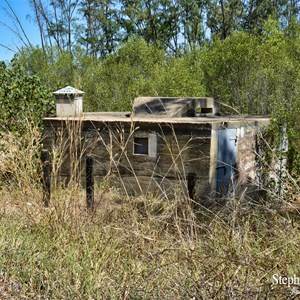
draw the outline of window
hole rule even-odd
[[[157,153],[157,137],[156,132],[150,132],[140,131],[135,133],[133,143],[133,154],[136,155],[142,155],[147,156],[151,159],[156,159]]]
[[[140,137],[135,137],[134,140],[134,154],[137,154],[148,155],[148,138]]]
[[[213,108],[209,107],[197,107],[195,110],[196,117],[197,115],[198,117],[202,115],[208,114],[212,114],[213,112]]]
[[[203,107],[205,108],[201,108],[201,114],[204,114],[213,113],[213,109],[209,107]]]

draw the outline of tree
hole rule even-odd
[[[181,12],[180,6],[178,5],[177,0],[160,0],[160,6],[159,10],[158,17],[160,21],[160,26],[159,30],[160,32],[159,39],[160,41],[156,44],[161,44],[166,50],[170,50],[172,55],[177,56],[180,54],[181,42],[180,43],[181,33],[180,22],[181,22],[180,18]]]
[[[148,43],[157,43],[159,38],[159,33],[160,21],[158,17],[159,4],[159,0],[145,0],[141,1],[137,0],[121,0],[121,22],[122,26],[125,30],[125,39],[127,39],[133,35],[142,37]]]
[[[243,28],[252,32],[261,34],[263,29],[264,24],[270,17],[275,20],[279,20],[281,13],[280,11],[282,6],[280,5],[286,0],[280,1],[275,1],[261,0],[257,1],[251,0],[245,6],[245,15],[243,23]]]
[[[84,36],[81,36],[81,42],[86,48],[88,54],[94,57],[98,57],[105,58],[109,54],[115,51],[117,45],[120,40],[120,23],[119,19],[118,12],[116,8],[115,2],[111,0],[84,0],[80,2],[80,11],[85,19]]]
[[[43,85],[40,79],[37,75],[30,75],[22,68],[18,60],[14,59],[11,64],[11,66],[6,66],[4,62],[0,62],[0,107],[1,111],[0,120],[0,133],[3,132],[9,131],[20,137],[28,125],[25,123],[28,121],[34,123],[35,125],[42,124],[42,118],[54,111],[54,103],[50,92]]]
[[[200,60],[196,54],[187,55],[186,57],[172,58],[167,57],[165,51],[154,45],[148,45],[145,40],[138,38],[132,38],[115,53],[110,55],[104,60],[95,64],[91,64],[86,72],[82,88],[85,92],[85,110],[90,111],[127,111],[132,109],[132,102],[135,97],[142,96],[172,96],[176,97],[183,96],[201,96],[205,95],[205,89],[203,83],[203,73],[200,68]]]
[[[179,2],[181,9],[181,23],[182,23],[185,42],[191,50],[195,50],[196,46],[199,46],[203,42],[205,33],[204,32],[204,24],[205,12],[207,8],[207,0],[195,0],[191,1],[187,0],[180,0]]]
[[[249,90],[246,88],[254,84],[253,76],[257,73],[257,58],[258,38],[248,33],[242,32],[238,32],[233,34],[224,41],[216,37],[209,45],[206,45],[202,52],[202,66],[204,73],[204,79],[208,94],[218,98],[242,113],[262,113],[257,106],[255,94],[255,90]]]
[[[227,38],[231,33],[237,30],[240,30],[240,20],[244,17],[243,12],[244,13],[242,0],[211,0],[208,4],[207,25],[211,32],[213,36],[217,36],[223,40]]]
[[[39,76],[45,86],[52,91],[59,88],[63,87],[67,85],[76,85],[75,79],[77,75],[77,71],[79,68],[78,64],[83,64],[83,57],[81,62],[76,62],[77,56],[76,58],[77,52],[75,48],[73,51],[74,54],[70,54],[68,51],[62,51],[55,47],[53,47],[49,50],[47,47],[45,51],[38,47],[33,47],[31,48],[23,48],[17,56],[20,63],[25,70],[30,74],[34,74]],[[82,69],[85,66],[81,66]]]
[[[46,45],[50,45],[51,48],[54,44],[60,51],[68,51],[71,55],[72,49],[75,43],[74,38],[76,31],[77,25],[76,25],[79,0],[52,0],[46,8],[42,0],[29,0],[30,3],[33,9],[34,15],[40,31],[41,43],[44,50]]]

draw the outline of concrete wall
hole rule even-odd
[[[213,195],[216,188],[216,178],[217,176],[216,171],[218,162],[217,161],[218,137],[218,130],[223,130],[227,128],[231,129],[235,128],[237,129],[236,152],[237,172],[237,176],[235,179],[235,183],[234,190],[237,197],[243,193],[253,196],[253,193],[258,191],[260,186],[259,177],[260,179],[260,170],[258,168],[258,161],[259,159],[257,151],[257,144],[258,140],[257,138],[258,132],[262,129],[254,122],[250,123],[244,122],[236,122],[234,123],[229,123],[225,124],[221,123],[214,123],[212,127],[211,137],[210,162],[211,166],[210,171],[210,182],[212,194]]]
[[[257,152],[257,133],[260,128],[250,127],[241,127],[238,131],[237,155],[238,169],[239,176],[237,185],[239,194],[245,191],[248,193],[252,193],[258,190],[260,185],[259,178],[259,173],[260,171],[257,166],[259,158]]]
[[[56,101],[56,116],[59,117],[70,117],[79,116],[82,114],[83,108],[83,103],[82,96],[76,97],[72,95],[68,97],[62,96],[61,97],[57,96]]]
[[[60,122],[47,123],[44,134],[44,149],[55,149],[59,152],[64,152],[63,162],[60,168],[59,175],[63,178],[70,178],[71,160],[77,157],[79,161],[76,171],[84,177],[85,158],[87,154],[95,156],[94,172],[95,178],[100,180],[104,178],[118,186],[126,189],[129,194],[137,194],[150,192],[165,193],[172,193],[176,184],[186,185],[186,179],[189,172],[196,172],[196,197],[209,196],[211,191],[210,178],[210,155],[211,127],[207,125],[192,125],[188,128],[181,125],[172,126],[166,125],[162,127],[157,125],[145,126],[140,125],[134,129],[122,124],[116,124],[112,126],[101,123],[87,123],[82,125],[80,143],[69,142],[72,138],[66,127]],[[134,154],[134,137],[146,137],[149,136],[149,155],[140,155]],[[62,135],[57,132],[62,132],[64,127],[65,133]],[[59,144],[65,144],[61,148]]]
[[[53,120],[45,123],[44,142],[44,148],[56,152],[55,157],[59,157],[64,153],[61,163],[57,169],[57,174],[62,178],[68,179],[72,175],[84,179],[85,173],[85,158],[87,154],[94,156],[95,160],[94,169],[95,181],[101,182],[105,180],[118,187],[125,189],[128,194],[137,194],[150,192],[163,193],[173,193],[176,185],[182,185],[186,191],[186,179],[189,172],[196,173],[196,198],[213,197],[216,185],[217,148],[218,144],[217,131],[224,128],[224,123],[200,124],[158,124],[136,123],[134,127],[130,124],[121,122],[109,123],[93,121],[76,122],[72,124]],[[249,191],[257,189],[256,146],[256,137],[258,126],[236,122],[225,125],[229,128],[237,128],[237,152],[236,156],[238,169],[237,188],[237,195],[245,190]],[[149,155],[134,154],[134,137],[149,137]]]

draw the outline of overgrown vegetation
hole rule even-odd
[[[78,183],[76,176],[72,177],[68,187],[63,189],[53,180],[50,208],[43,208],[40,180],[41,171],[38,156],[41,141],[39,130],[32,128],[22,136],[23,142],[11,135],[8,144],[5,160],[0,161],[0,174],[7,174],[0,189],[0,252],[1,284],[0,297],[13,296],[34,299],[197,299],[292,299],[298,292],[297,287],[291,288],[285,285],[274,285],[274,274],[292,276],[299,271],[298,245],[299,233],[297,205],[290,214],[288,202],[285,210],[281,210],[285,201],[275,197],[270,202],[266,200],[255,201],[246,197],[228,198],[225,202],[208,207],[192,201],[187,196],[186,186],[178,181],[178,186],[172,185],[172,197],[163,192],[139,197],[130,197],[102,181],[101,186],[96,189],[95,210],[93,214],[86,210],[85,192]],[[61,161],[64,150],[65,144],[72,144],[76,149],[76,142],[71,138],[53,150],[53,177]],[[71,162],[74,169],[78,161]]]
[[[258,299],[265,298],[272,299],[293,298],[299,291],[280,285],[272,285],[274,274],[299,274],[299,259],[297,253],[299,236],[298,223],[299,216],[281,214],[277,209],[282,202],[260,203],[244,198],[228,200],[225,206],[207,208],[193,205],[179,192],[183,187],[178,187],[173,200],[162,197],[144,196],[136,198],[125,196],[117,190],[109,189],[103,185],[96,193],[96,212],[92,215],[85,210],[85,194],[78,186],[62,190],[58,188],[53,192],[50,207],[44,210],[41,201],[41,190],[28,179],[28,175],[17,170],[22,170],[24,165],[15,163],[16,172],[22,175],[18,178],[19,186],[4,185],[1,190],[0,259],[2,285],[6,285],[6,294],[23,296],[32,299],[171,299]],[[38,172],[30,176],[38,176]]]
[[[10,132],[17,136],[22,135],[28,126],[28,123],[36,125],[42,125],[42,118],[52,113],[54,106],[54,102],[49,91],[45,85],[43,85],[38,75],[30,75],[20,64],[18,60],[13,60],[10,66],[6,66],[4,62],[1,62],[0,67],[0,108],[1,112],[0,119],[0,137],[3,132]]]
[[[27,296],[31,299],[159,299],[284,299],[292,299],[299,291],[283,285],[272,285],[274,274],[283,274],[287,276],[299,273],[298,242],[299,238],[298,217],[281,216],[273,207],[251,203],[242,199],[236,199],[220,210],[209,211],[202,208],[195,221],[181,218],[177,211],[181,209],[182,203],[174,201],[173,203],[151,198],[127,198],[114,191],[106,193],[100,192],[97,197],[98,208],[96,214],[91,216],[84,212],[82,192],[77,191],[75,198],[73,191],[66,190],[57,193],[53,198],[51,209],[43,210],[38,202],[10,193],[1,198],[0,246],[2,279],[10,288],[11,293]]]
[[[32,13],[40,30],[41,47],[34,47],[26,36],[19,36],[24,45],[11,63],[1,63],[0,72],[0,299],[8,295],[28,299],[293,299],[299,294],[299,286],[272,285],[272,275],[279,274],[288,276],[299,275],[298,243],[299,239],[299,215],[297,209],[290,213],[280,211],[283,205],[288,207],[291,200],[299,200],[300,148],[299,140],[300,88],[300,42],[299,7],[296,1],[282,1],[278,4],[270,1],[117,1],[118,5],[111,1],[51,1],[48,8],[42,0],[32,0]],[[289,144],[288,163],[288,204],[271,192],[272,197],[257,202],[247,198],[230,199],[221,207],[204,207],[190,203],[184,185],[175,187],[174,199],[158,196],[129,197],[103,183],[96,193],[96,211],[92,216],[85,211],[85,194],[77,183],[63,190],[55,183],[50,208],[43,209],[40,179],[41,121],[43,117],[52,113],[54,108],[51,92],[69,84],[85,91],[84,106],[85,111],[131,110],[131,100],[138,96],[212,96],[223,100],[225,112],[252,114],[271,114],[272,122],[268,135],[271,150],[279,143],[282,129],[286,130]],[[53,158],[59,167],[62,158],[58,156]]]
[[[224,40],[214,37],[200,47],[189,50],[182,51],[180,55],[170,57],[164,49],[152,44],[148,44],[141,37],[135,37],[120,45],[118,49],[105,58],[100,59],[87,55],[82,48],[76,47],[71,54],[52,47],[47,50],[36,48],[26,48],[19,53],[15,60],[19,62],[28,74],[35,74],[41,78],[40,90],[44,88],[53,91],[67,85],[73,85],[85,92],[84,105],[85,111],[126,111],[131,110],[132,100],[138,96],[211,96],[221,99],[224,104],[234,108],[222,107],[223,112],[253,114],[271,114],[273,125],[273,137],[280,136],[282,128],[286,126],[289,143],[289,166],[291,173],[298,173],[300,169],[297,162],[300,150],[298,141],[300,85],[300,61],[299,57],[300,33],[299,24],[293,20],[283,30],[275,20],[267,19],[260,35],[242,31],[233,33]],[[35,111],[41,119],[45,112]],[[15,102],[9,100],[10,106],[16,106]],[[274,139],[275,143],[279,143],[279,139]],[[48,106],[42,105],[43,111]],[[17,106],[13,111],[19,111]]]

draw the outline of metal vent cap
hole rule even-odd
[[[83,91],[76,89],[70,86],[67,86],[63,88],[52,93],[55,95],[83,95],[84,93]]]

